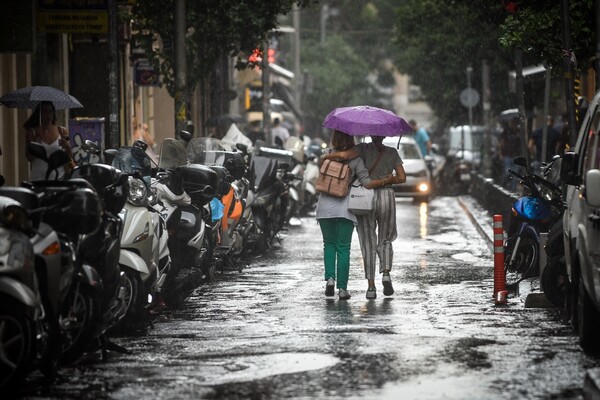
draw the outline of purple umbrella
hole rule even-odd
[[[335,129],[354,136],[399,136],[412,130],[410,126],[404,119],[399,117],[392,112],[388,110],[370,106],[353,106],[337,108],[328,114],[324,121],[323,126],[327,128]]]

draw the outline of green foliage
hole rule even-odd
[[[233,56],[248,55],[265,41],[268,32],[277,27],[277,19],[279,15],[288,13],[296,2],[301,7],[306,6],[311,0],[296,1],[292,0],[195,0],[186,2],[186,19],[187,31],[186,38],[188,90],[192,90],[198,82],[208,77],[219,59],[223,55]],[[142,36],[149,35],[154,39],[154,43],[160,43],[160,47],[153,47],[150,40],[146,45],[146,53],[151,61],[160,68],[162,80],[173,96],[174,89],[174,0],[145,0],[137,2],[131,10],[132,29],[135,34]],[[237,67],[242,68],[249,66],[241,56]]]
[[[481,70],[482,60],[487,60],[490,69],[492,101],[492,111],[496,113],[513,105],[507,86],[507,72],[514,68],[511,53],[503,51],[498,44],[499,34],[499,26],[505,17],[505,13],[500,4],[483,0],[406,0],[398,4],[395,11],[396,19],[396,32],[394,40],[397,47],[396,66],[400,71],[409,75],[413,84],[418,85],[428,103],[441,123],[466,123],[468,110],[459,103],[460,92],[467,87],[466,69],[470,66],[474,69],[471,78],[472,87],[481,94]],[[474,119],[477,124],[482,114],[481,101],[474,109]]]
[[[393,30],[393,8],[397,0],[328,0],[329,13],[325,25],[325,44],[320,46],[321,34],[321,7],[313,7],[303,10],[301,19],[302,51],[301,57],[303,69],[307,71],[313,82],[314,93],[305,94],[303,103],[306,131],[310,134],[319,131],[323,119],[333,108],[350,105],[367,104],[389,108],[390,95],[383,92],[395,83],[390,71],[390,64],[384,62],[391,59],[394,48],[390,40]]]
[[[366,78],[366,73],[368,69],[368,65],[358,52],[341,37],[331,35],[322,46],[318,41],[309,39],[302,42],[303,67],[310,74],[313,90],[306,94],[304,104],[305,121],[307,133],[311,135],[319,131],[323,120],[330,111],[337,107],[365,104],[372,104],[372,100],[368,94],[369,85]]]
[[[544,61],[553,66],[562,66],[564,58],[562,10],[561,2],[549,2],[545,0],[532,0],[525,2],[520,2],[517,13],[508,15],[501,27],[500,44],[506,48],[521,48],[525,54],[539,62]],[[571,50],[575,53],[580,69],[585,69],[591,66],[595,55],[595,31],[594,2],[590,0],[569,0],[569,7],[571,38]]]

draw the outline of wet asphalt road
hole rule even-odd
[[[366,301],[359,246],[355,232],[351,260],[350,301],[324,297],[321,232],[313,218],[307,218],[281,235],[282,243],[263,256],[251,260],[241,273],[227,270],[212,284],[202,286],[181,310],[156,312],[152,325],[138,336],[117,338],[113,341],[128,348],[132,354],[110,353],[108,361],[101,361],[98,354],[89,355],[76,366],[61,369],[63,380],[50,386],[41,385],[34,374],[23,398],[44,399],[343,399],[581,399],[585,371],[600,364],[582,353],[569,326],[556,309],[525,309],[521,298],[510,298],[507,307],[493,305],[493,256],[455,197],[441,197],[420,205],[409,200],[397,200],[399,237],[394,243],[394,269],[392,273],[396,294],[385,299],[378,281],[378,299]],[[471,200],[467,207],[482,218],[488,218]]]

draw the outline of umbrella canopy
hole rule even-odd
[[[323,126],[327,128],[335,129],[354,136],[399,136],[412,130],[410,126],[403,118],[399,117],[392,112],[388,110],[370,106],[353,106],[337,108],[328,114],[324,121]]]
[[[76,98],[58,89],[47,86],[31,86],[29,87],[21,88],[8,93],[0,97],[0,103],[10,108],[34,109],[40,102],[45,101],[52,102],[56,110],[71,108],[82,108],[83,106]]]

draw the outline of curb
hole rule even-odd
[[[479,219],[474,216],[472,212],[470,206],[469,208],[462,196],[457,197],[459,204],[466,214],[476,229],[482,237],[486,242],[490,251],[493,251],[493,239],[488,231],[482,227]],[[492,220],[490,219],[490,231],[492,227]]]

